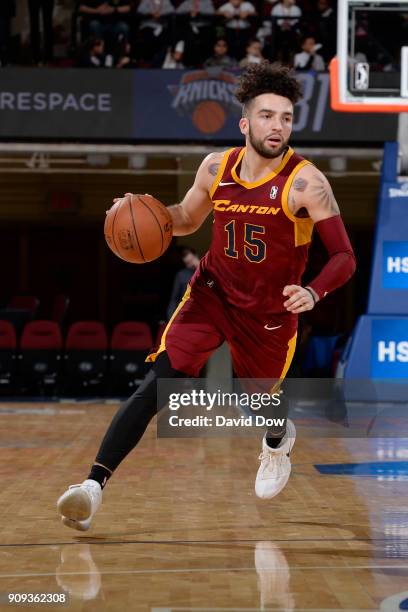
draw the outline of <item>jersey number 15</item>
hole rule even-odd
[[[266,244],[261,238],[254,236],[257,234],[265,234],[265,227],[246,223],[244,223],[244,255],[248,261],[255,263],[259,263],[265,259],[266,255]],[[224,249],[225,254],[229,257],[237,259],[239,258],[239,253],[236,249],[236,235],[235,220],[233,220],[224,226],[224,228],[227,233],[227,245]]]

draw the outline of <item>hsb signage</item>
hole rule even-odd
[[[381,319],[372,321],[371,367],[371,376],[374,378],[408,378],[408,319]]]
[[[383,288],[404,289],[408,289],[408,241],[384,241],[383,246],[382,277],[382,282]],[[407,311],[408,309],[408,295],[407,297]]]

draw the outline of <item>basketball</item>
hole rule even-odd
[[[110,249],[119,257],[127,262],[141,264],[155,260],[165,252],[171,242],[173,226],[171,216],[166,207],[159,201],[150,195],[132,194],[121,199],[107,212],[104,229],[105,239]]]

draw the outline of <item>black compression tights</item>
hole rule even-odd
[[[88,477],[98,481],[103,486],[110,475],[137,444],[143,435],[150,421],[157,412],[157,378],[188,378],[188,375],[173,369],[167,354],[164,350],[157,358],[155,363],[135,393],[123,403],[115,415],[103,439],[93,467]],[[106,471],[102,466],[108,469]]]
[[[112,473],[129,453],[137,444],[143,435],[150,421],[157,412],[157,379],[162,378],[187,378],[188,375],[172,368],[167,354],[164,350],[157,358],[155,363],[135,393],[123,403],[115,415],[103,439],[94,464],[88,477],[99,482],[103,488]],[[276,430],[270,428],[267,433],[268,444],[273,447],[277,447],[285,432],[285,428]]]

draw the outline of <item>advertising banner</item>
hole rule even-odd
[[[135,137],[150,140],[181,140],[239,142],[243,139],[238,127],[241,109],[233,94],[239,73],[217,69],[185,71],[177,70],[142,70],[134,72],[134,131]],[[296,104],[292,138],[293,143],[315,142],[324,143],[337,142],[347,144],[354,142],[379,142],[396,139],[397,127],[397,115],[337,113],[330,109],[329,74],[307,72],[296,75],[302,84],[303,98]]]
[[[7,68],[0,71],[0,138],[29,138],[61,140],[80,139],[96,140],[131,139],[132,95],[132,79],[130,74],[123,71],[71,69],[39,69]]]
[[[243,141],[238,126],[241,108],[234,95],[239,72],[217,68],[193,70],[164,70],[62,69],[6,68],[1,70],[0,87],[0,138],[30,139],[135,142],[214,142],[235,144]],[[397,139],[397,115],[386,115],[337,113],[332,111],[329,102],[329,74],[311,73],[297,73],[303,89],[303,98],[296,104],[292,139],[293,143],[371,143]]]

